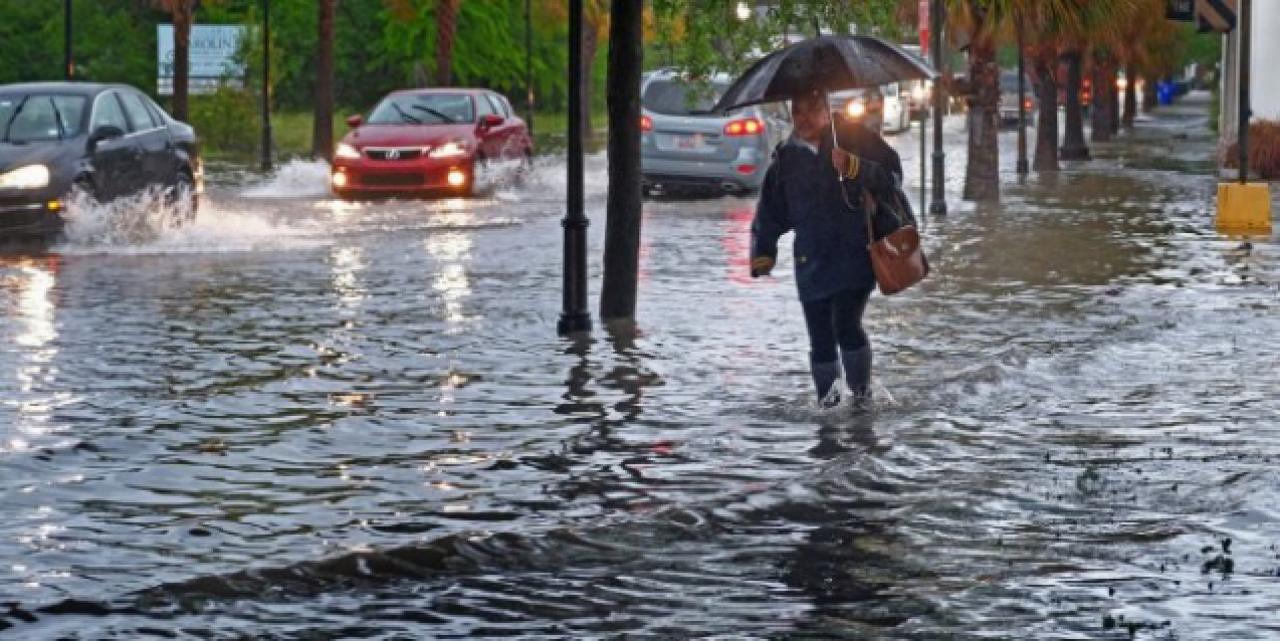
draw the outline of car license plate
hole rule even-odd
[[[704,134],[660,134],[656,142],[659,149],[665,151],[679,151],[703,153],[713,151],[713,147],[709,144]]]

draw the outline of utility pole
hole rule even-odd
[[[532,61],[532,51],[531,0],[525,0],[525,12],[524,16],[525,28],[525,54],[526,106],[526,124],[530,137],[534,132],[534,95]]]
[[[933,196],[930,210],[931,214],[943,216],[948,212],[945,200],[945,177],[942,126],[946,93],[942,74],[942,55],[943,5],[940,0],[932,0],[931,13],[931,40],[934,68],[940,74],[934,85],[934,141],[933,164]]]
[[[1027,156],[1026,117],[1025,59],[1024,36],[1024,17],[1022,11],[1018,10],[1016,16],[1016,30],[1018,71],[1018,115],[1019,121],[1018,126],[1016,171],[1019,176],[1026,176],[1030,170]]]
[[[587,309],[587,266],[586,253],[588,220],[584,212],[584,195],[582,109],[582,44],[583,0],[569,0],[569,59],[568,63],[569,89],[569,110],[567,128],[567,213],[562,222],[564,239],[563,309],[558,324],[558,331],[561,336],[591,331],[591,319]]]
[[[1239,17],[1240,41],[1239,54],[1240,62],[1239,67],[1238,134],[1238,153],[1239,181],[1242,185],[1247,183],[1248,171],[1248,132],[1252,113],[1250,104],[1251,62],[1251,0],[1241,0]]]
[[[74,74],[73,61],[73,44],[72,40],[73,32],[72,0],[65,0],[64,5],[64,66],[65,80],[69,81],[72,80]]]
[[[270,105],[270,0],[261,0],[263,32],[263,63],[261,109],[262,126],[261,167],[264,172],[272,170],[272,143]]]
[[[607,199],[607,222],[605,235],[603,284],[601,290],[600,316],[603,321],[634,319],[638,295],[638,278],[642,220],[640,102],[641,73],[643,65],[643,3],[632,0],[612,0],[608,60],[607,98],[609,124],[607,153],[609,181]]]

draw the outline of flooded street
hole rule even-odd
[[[0,638],[461,638],[472,636],[695,638],[1271,639],[1280,634],[1280,423],[1280,247],[1273,238],[1233,239],[1214,232],[1214,145],[1204,96],[1195,95],[1093,152],[1097,159],[1019,184],[1012,172],[1014,132],[1001,133],[1004,204],[981,208],[960,201],[965,142],[958,117],[948,129],[949,217],[927,219],[925,238],[934,273],[919,289],[871,301],[867,324],[876,353],[875,404],[869,412],[812,410],[804,325],[787,256],[771,280],[746,277],[753,198],[647,202],[638,337],[597,330],[584,342],[558,338],[564,163],[541,158],[528,185],[500,184],[478,199],[344,204],[327,196],[324,166],[295,161],[271,179],[224,172],[216,176],[194,227],[136,235],[104,232],[103,212],[84,212],[65,243],[44,254],[0,258],[0,593]],[[606,180],[603,155],[586,160],[594,311],[598,298]],[[919,138],[915,130],[889,138],[902,154],[911,196],[918,195]]]

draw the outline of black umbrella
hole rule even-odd
[[[938,75],[929,65],[896,45],[872,36],[824,35],[798,42],[768,55],[754,64],[723,93],[713,111],[722,112],[758,103],[786,100],[798,95],[817,91],[823,93],[848,89],[878,86],[906,80],[933,79]]]

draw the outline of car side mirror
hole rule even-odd
[[[120,128],[113,125],[102,125],[93,131],[89,138],[89,145],[90,149],[96,148],[101,141],[116,139],[123,137],[126,133]]]
[[[494,114],[487,114],[482,116],[479,123],[482,129],[489,129],[503,124],[505,120],[502,116]]]
[[[359,114],[355,114],[350,116],[346,118],[346,122],[350,128],[356,128],[360,126],[364,121],[363,116]]]

